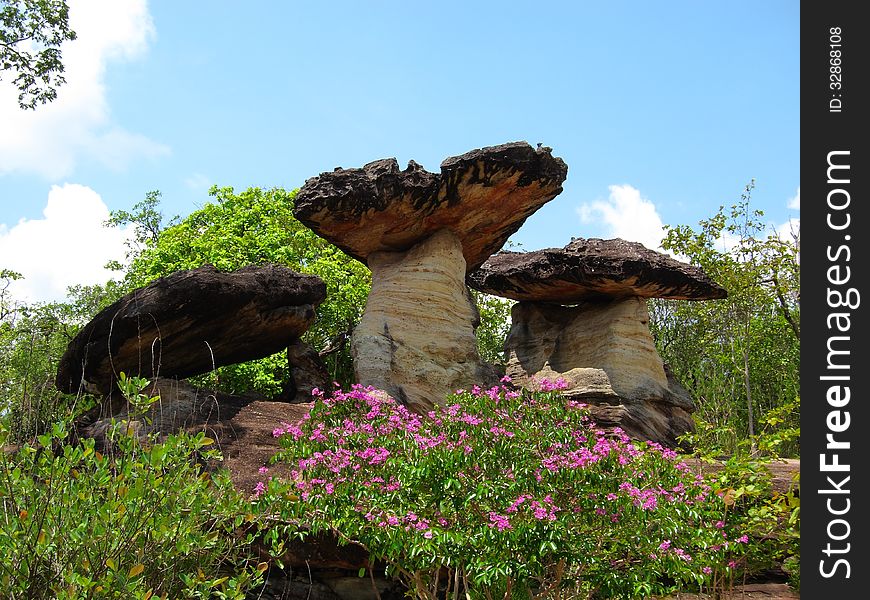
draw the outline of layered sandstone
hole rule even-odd
[[[695,409],[691,397],[667,371],[656,350],[648,326],[649,317],[644,299],[632,297],[608,301],[584,303],[570,307],[534,302],[520,302],[512,308],[512,325],[506,344],[509,359],[507,373],[516,384],[533,388],[537,381],[564,379],[568,387],[563,392],[568,398],[590,404],[593,415],[602,426],[620,426],[632,437],[653,440],[671,446],[675,445],[677,436],[692,429],[691,412]]]
[[[476,349],[475,327],[479,322],[479,314],[464,283],[466,268],[461,242],[455,233],[445,228],[405,252],[374,252],[367,258],[372,272],[372,288],[363,317],[353,333],[351,344],[356,377],[360,383],[381,389],[421,412],[442,401],[447,392],[492,380],[494,374],[481,361]]]

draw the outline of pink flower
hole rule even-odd
[[[744,534],[736,540],[739,543],[747,543],[749,540],[748,536]]]
[[[706,566],[702,568],[702,572],[705,574],[709,574],[712,573],[712,568],[708,566]]]
[[[659,550],[665,551],[669,549],[671,546],[671,541],[669,540],[664,540],[659,546]]]
[[[490,512],[489,515],[490,523],[489,527],[496,527],[498,531],[502,531],[506,529],[512,529],[512,527],[507,516],[497,514],[494,512]]]
[[[260,474],[264,474],[268,472],[268,468],[264,466],[262,466],[258,469],[258,473]]]
[[[433,536],[433,532],[430,530],[428,530],[424,532],[423,537],[427,539],[431,539]]]
[[[254,489],[254,498],[259,498],[260,495],[266,491],[266,485],[263,481],[259,481],[256,485]]]

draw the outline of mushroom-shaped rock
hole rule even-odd
[[[412,160],[402,172],[394,158],[379,160],[360,168],[338,169],[307,180],[296,196],[294,214],[297,219],[353,257],[365,263],[372,252],[403,252],[441,229],[450,229],[460,239],[467,269],[473,270],[500,248],[531,214],[560,193],[567,174],[567,166],[561,159],[552,157],[548,148],[536,150],[524,142],[515,142],[476,150],[442,161],[440,174],[430,173]]]
[[[696,408],[690,396],[667,370],[655,348],[648,324],[649,320],[645,299],[651,297],[690,300],[726,298],[727,292],[699,269],[631,241],[576,238],[564,248],[540,250],[526,253],[503,252],[493,256],[466,278],[470,286],[484,292],[521,301],[512,308],[512,326],[505,345],[508,356],[507,374],[519,385],[533,385],[537,379],[563,379],[567,382],[566,396],[591,403],[593,414],[602,425],[618,425],[635,437],[653,440],[673,447],[678,436],[694,428],[690,413]]]
[[[372,287],[364,314],[350,341],[358,382],[378,387],[418,410],[426,410],[457,388],[494,381],[495,370],[482,362],[478,354],[474,332],[480,317],[465,283],[466,274],[498,250],[533,212],[560,193],[568,170],[563,160],[551,156],[549,147],[536,150],[523,141],[476,150],[443,161],[440,174],[429,173],[413,161],[401,172],[394,158],[377,161],[358,169],[339,169],[308,180],[296,197],[295,216],[318,234],[372,268]]]
[[[246,267],[226,274],[208,265],[161,278],[128,294],[96,315],[70,343],[59,364],[56,385],[62,391],[72,393],[83,387],[109,395],[118,372],[150,378],[183,378],[207,372],[217,367],[268,356],[286,347],[308,329],[315,317],[315,307],[325,299],[326,285],[316,276],[299,274],[283,266],[271,265]]]
[[[631,297],[695,300],[721,299],[727,296],[725,289],[715,283],[699,268],[676,260],[666,255],[649,249],[638,243],[617,239],[606,240],[577,238],[562,249],[551,248],[524,253],[502,252],[491,257],[478,269],[469,274],[468,281],[471,287],[490,294],[523,301],[555,302],[561,304],[571,304],[592,299]]]

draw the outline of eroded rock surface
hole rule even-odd
[[[286,383],[284,391],[280,399],[291,402],[302,403],[310,402],[312,398],[312,390],[316,388],[320,390],[331,390],[331,382],[328,370],[317,351],[308,344],[296,338],[288,347],[287,351],[290,376]]]
[[[566,305],[592,299],[630,297],[700,300],[724,298],[727,294],[723,288],[714,282],[699,268],[676,260],[666,255],[649,249],[638,243],[617,239],[606,240],[577,238],[563,248],[552,248],[523,253],[501,252],[491,257],[477,270],[469,274],[468,282],[471,287],[487,293],[516,300],[550,302]]]
[[[461,241],[454,232],[444,229],[405,252],[377,252],[369,255],[369,265],[372,271],[372,287],[363,317],[353,333],[351,345],[357,380],[364,385],[374,386],[418,410],[428,410],[433,404],[442,402],[448,392],[475,384],[483,384],[493,379],[493,371],[482,363],[477,352],[474,329],[479,320],[479,315],[464,283],[466,270]]]
[[[648,326],[649,317],[644,299],[631,297],[601,302],[589,302],[570,307],[534,302],[519,302],[512,308],[512,325],[506,344],[509,360],[506,372],[516,384],[534,388],[535,380],[563,378],[569,386],[562,392],[569,398],[590,404],[595,419],[603,426],[620,426],[632,437],[653,440],[671,446],[675,445],[677,436],[693,429],[691,414],[695,407],[691,397],[667,371],[657,353]]]
[[[183,378],[209,371],[216,367],[264,357],[281,350],[308,329],[315,317],[315,308],[326,296],[326,286],[317,276],[299,274],[285,267],[273,265],[246,267],[232,273],[223,273],[208,265],[197,269],[179,272],[160,279],[125,296],[96,315],[70,343],[59,364],[56,385],[63,392],[74,393],[82,387],[104,394],[110,394],[118,372],[150,378]]]
[[[367,263],[372,252],[404,252],[442,228],[451,229],[462,241],[462,251],[468,270],[474,269],[500,248],[531,214],[562,191],[562,183],[567,175],[567,167],[561,159],[552,157],[548,149],[536,150],[523,141],[476,150],[443,160],[440,174],[430,173],[412,160],[404,171],[400,170],[397,161],[391,158],[372,162],[361,168],[338,169],[307,180],[296,197],[294,215],[314,231],[360,261]]]

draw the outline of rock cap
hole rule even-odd
[[[554,158],[546,146],[535,150],[525,142],[515,142],[476,150],[443,160],[439,174],[429,172],[412,160],[403,172],[394,158],[373,161],[360,168],[338,169],[307,180],[296,196],[294,214],[297,219],[351,256],[365,263],[371,253],[381,251],[398,252],[405,251],[442,228],[452,230],[462,241],[464,256],[469,270],[476,268],[501,247],[532,213],[559,194],[567,174],[567,165],[559,158]]]
[[[478,269],[470,273],[467,279],[470,287],[486,293],[516,300],[574,304],[582,301],[631,296],[688,300],[722,299],[728,296],[726,290],[711,280],[701,268],[676,260],[665,254],[651,250],[639,243],[620,239],[576,238],[562,249],[552,248],[523,253],[515,252],[501,252],[491,257]]]

